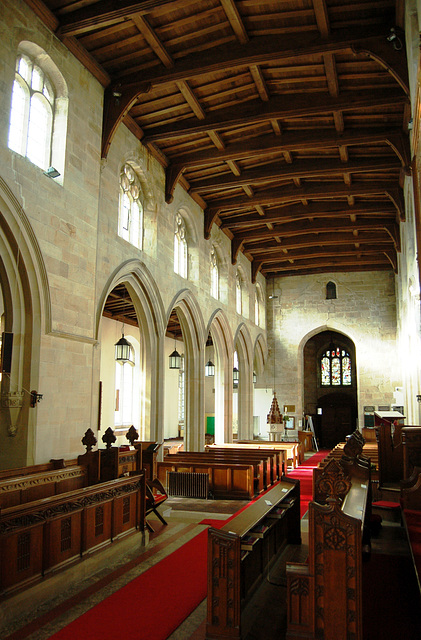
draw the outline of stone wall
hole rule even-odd
[[[310,386],[317,382],[306,379],[303,367],[303,351],[308,339],[322,331],[329,330],[337,331],[349,337],[355,344],[357,372],[359,424],[363,425],[363,406],[394,404],[394,388],[401,385],[401,372],[397,364],[396,331],[395,278],[394,273],[384,272],[363,273],[342,273],[284,278],[276,280],[274,290],[278,297],[268,303],[268,340],[270,353],[267,365],[268,377],[268,387],[272,386],[270,373],[273,369],[273,359],[275,355],[275,386],[280,405],[295,405],[297,416],[301,419],[305,406],[304,390],[306,383]],[[333,280],[337,288],[337,299],[326,300],[326,283]],[[307,371],[308,376],[316,376],[316,371]]]

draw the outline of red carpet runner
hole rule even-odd
[[[300,480],[300,513],[301,519],[308,509],[308,504],[313,498],[312,482],[313,474],[313,470],[318,464],[322,460],[328,455],[329,451],[327,450],[321,450],[313,455],[309,458],[297,468],[289,473],[289,477],[295,478]]]
[[[207,529],[194,538],[78,618],[51,637],[55,640],[123,640],[163,640],[169,636],[206,596],[207,590]]]
[[[52,640],[73,640],[77,639],[90,640],[149,640],[165,640],[200,603],[207,595],[207,530],[204,531],[149,569],[52,636]],[[307,511],[312,489],[312,470],[328,452],[324,451],[315,454],[289,475],[301,480],[301,516]],[[202,521],[215,526],[222,526],[227,520],[221,521]]]

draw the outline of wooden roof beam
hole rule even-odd
[[[336,146],[340,148],[356,144],[369,144],[375,142],[386,142],[396,153],[406,174],[410,173],[409,164],[409,140],[403,137],[402,131],[390,131],[367,133],[362,134],[354,132],[345,133],[341,136],[327,134],[318,136],[285,134],[280,138],[276,136],[269,136],[266,144],[260,139],[238,144],[213,152],[193,154],[189,154],[170,164],[166,173],[166,202],[171,203],[175,187],[181,175],[187,167],[200,166],[230,159],[241,158],[242,155],[249,157],[258,157],[271,150],[281,151],[293,149],[326,148]],[[347,156],[340,154],[342,158]]]
[[[355,215],[372,215],[396,217],[396,208],[392,205],[384,201],[356,204],[351,207],[344,203],[342,205],[332,201],[326,202],[320,202],[316,201],[307,205],[293,204],[283,207],[278,207],[264,211],[264,217],[258,216],[252,213],[238,216],[221,216],[220,229],[228,228],[232,231],[246,227],[260,226],[264,223],[269,223],[274,224],[310,218],[317,218],[324,217],[328,218]]]
[[[234,235],[237,242],[247,243],[247,247],[250,251],[250,245],[255,242],[260,242],[266,239],[270,239],[277,235],[282,239],[290,237],[297,237],[301,235],[307,235],[310,233],[342,232],[372,230],[382,229],[388,232],[398,249],[399,241],[399,225],[391,223],[390,218],[369,220],[365,219],[354,222],[344,219],[339,221],[326,220],[328,221],[319,221],[313,224],[304,224],[300,221],[297,223],[288,223],[271,231],[263,228]]]
[[[376,107],[387,107],[405,104],[409,99],[399,90],[370,90],[353,92],[352,97],[347,94],[336,97],[320,94],[313,95],[311,101],[304,101],[301,95],[289,95],[287,102],[284,96],[275,96],[265,103],[256,100],[242,104],[241,110],[236,106],[222,109],[209,113],[203,122],[199,122],[195,119],[188,119],[171,124],[153,128],[149,133],[145,127],[145,142],[169,140],[203,132],[209,129],[227,129],[276,119],[306,117],[340,111],[357,111],[363,109],[372,109]]]
[[[317,177],[336,175],[343,173],[356,173],[399,169],[400,165],[397,158],[372,158],[352,161],[342,165],[336,160],[307,160],[297,161],[290,165],[284,165],[280,163],[274,163],[268,167],[256,168],[242,172],[241,175],[214,177],[195,182],[190,181],[192,191],[202,194],[217,190],[234,188],[247,184],[255,185],[270,180],[288,180],[300,178]]]
[[[264,259],[268,258],[272,255],[278,255],[280,249],[284,249],[288,251],[295,250],[306,250],[323,245],[327,245],[331,247],[346,245],[350,245],[355,243],[355,238],[352,233],[348,232],[331,232],[321,233],[317,235],[309,233],[303,236],[287,238],[283,240],[282,245],[277,246],[269,245],[265,243],[261,246],[250,248],[245,241],[243,248],[244,254],[250,254],[255,259]],[[384,245],[386,249],[393,248],[394,244],[390,236],[387,232],[382,230],[377,232],[369,231],[364,232],[359,236],[358,241],[360,245],[368,244],[382,246]]]
[[[143,69],[140,75],[137,70],[130,74],[115,77],[116,82],[126,81],[127,86],[141,93],[145,84],[159,85],[219,72],[224,69],[233,69],[277,61],[282,64],[291,60],[295,64],[302,58],[326,54],[334,54],[346,51],[360,52],[374,59],[390,72],[409,97],[408,77],[407,70],[402,67],[401,58],[405,58],[405,51],[397,51],[387,42],[386,37],[389,31],[389,26],[385,24],[360,29],[356,38],[349,28],[335,30],[329,38],[322,38],[319,34],[306,31],[295,34],[289,34],[288,38],[269,38],[265,36],[258,36],[244,44],[232,42],[222,45],[209,56],[208,50],[198,51],[178,59],[174,68],[170,70],[160,66]],[[61,33],[70,33],[62,22]],[[386,60],[381,60],[383,52]],[[132,14],[139,13],[132,10]],[[384,43],[389,46],[383,47]]]
[[[207,211],[235,210],[244,207],[251,208],[257,204],[262,206],[273,204],[290,203],[304,198],[313,199],[325,199],[339,197],[373,195],[386,195],[390,197],[395,205],[398,194],[394,181],[372,181],[368,183],[355,184],[350,187],[341,183],[333,184],[306,184],[299,188],[287,186],[281,189],[269,190],[259,193],[253,198],[249,198],[237,195],[232,198],[223,198],[214,201],[208,206]]]
[[[338,148],[342,146],[361,145],[384,142],[390,145],[396,152],[403,166],[407,165],[410,152],[408,136],[404,136],[400,127],[392,127],[383,129],[359,130],[350,130],[339,133],[332,131],[315,132],[309,131],[302,132],[298,131],[291,132],[287,131],[280,136],[276,135],[268,135],[255,137],[244,142],[233,143],[220,150],[211,150],[188,152],[178,155],[171,163],[183,167],[199,167],[224,161],[227,159],[257,158],[269,152],[289,153],[295,151],[331,148]]]
[[[249,38],[240,15],[237,8],[236,3],[232,0],[219,0],[223,8],[237,39],[240,43],[245,44],[249,41]]]
[[[119,0],[118,5],[112,0],[106,0],[68,13],[58,12],[62,14],[60,20],[60,33],[67,35],[80,35],[87,32],[122,22],[134,15],[144,15],[149,13],[155,8],[172,4],[172,0]]]

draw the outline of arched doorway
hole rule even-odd
[[[344,441],[347,436],[355,430],[357,422],[357,394],[355,346],[352,340],[342,333],[327,330],[319,333],[309,339],[304,348],[304,414],[312,416],[316,435],[320,447],[330,449],[340,442]]]

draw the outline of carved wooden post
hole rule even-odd
[[[241,597],[240,588],[241,584],[240,575],[237,575],[237,570],[241,565],[240,559],[241,549],[241,538],[236,535],[210,528],[208,532],[208,586],[206,638],[210,640],[214,638],[241,638],[241,610],[240,603]]]

